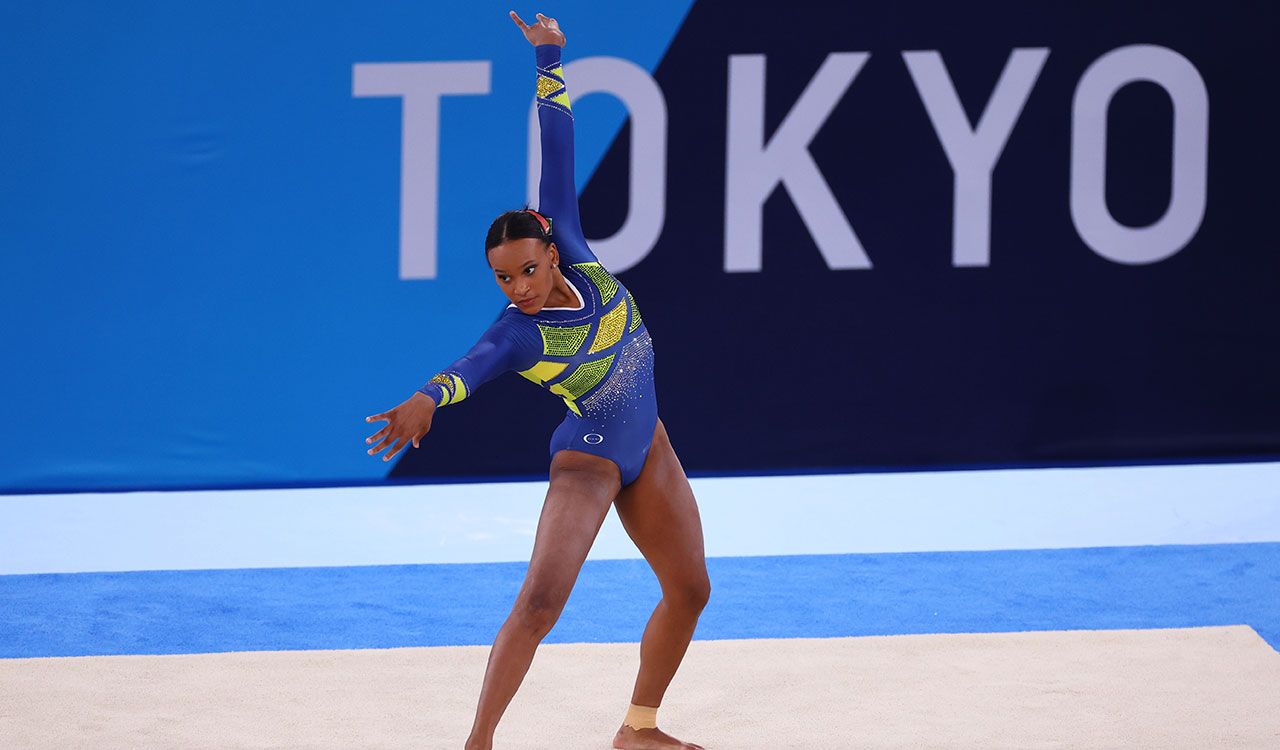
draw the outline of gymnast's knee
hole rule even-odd
[[[710,598],[711,586],[709,579],[703,578],[671,586],[663,591],[663,598],[667,601],[668,605],[688,612],[699,613],[704,610]]]
[[[521,595],[512,610],[511,618],[521,631],[540,641],[551,631],[564,607],[566,598],[547,591],[535,590],[526,595]]]

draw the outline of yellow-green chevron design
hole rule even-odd
[[[572,356],[577,353],[588,336],[590,329],[590,324],[568,327],[547,326],[542,324],[537,324],[543,338],[543,351],[545,355],[554,356]]]
[[[552,387],[552,390],[571,400],[576,400],[586,393],[603,379],[609,370],[615,355],[609,356],[587,362],[579,366],[569,377]]]
[[[619,302],[613,310],[601,317],[595,338],[587,353],[592,354],[606,349],[617,343],[621,338],[626,325],[628,306],[623,302]]]
[[[628,292],[627,297],[628,304],[631,312],[631,322],[628,329],[628,333],[634,332],[641,324],[642,320],[637,306],[631,294]]]
[[[618,282],[613,277],[599,262],[587,262],[573,265],[588,276],[600,291],[602,301],[607,304],[612,298],[619,286]]]

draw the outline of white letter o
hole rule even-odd
[[[1194,237],[1203,219],[1207,196],[1208,96],[1204,81],[1193,64],[1182,55],[1168,48],[1150,45],[1132,45],[1110,51],[1094,62],[1081,77],[1073,99],[1071,154],[1070,209],[1073,222],[1083,241],[1097,254],[1114,262],[1136,265],[1154,263],[1176,254]],[[1171,198],[1163,217],[1146,227],[1129,227],[1117,222],[1105,203],[1107,114],[1113,96],[1121,87],[1136,81],[1151,81],[1165,90],[1173,104]]]

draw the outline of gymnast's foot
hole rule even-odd
[[[616,734],[612,744],[613,748],[624,750],[659,750],[673,748],[684,750],[705,750],[702,746],[694,743],[684,742],[670,736],[656,728],[643,729],[637,730],[623,724]]]

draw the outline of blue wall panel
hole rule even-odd
[[[493,214],[524,204],[527,115],[533,96],[532,50],[498,3],[321,2],[127,3],[6,3],[0,11],[0,74],[8,83],[0,138],[0,351],[4,351],[0,491],[258,485],[335,481],[380,481],[389,465],[364,453],[365,416],[394,406],[478,335],[503,301],[482,262],[483,234]],[[439,276],[433,280],[401,280],[398,273],[401,124],[400,99],[353,97],[353,66],[363,62],[476,61],[492,61],[490,95],[445,97],[441,114]],[[683,2],[628,8],[580,1],[556,3],[576,56],[617,55],[652,70],[689,7]],[[579,178],[584,183],[623,121],[624,111],[606,97],[581,106]]]
[[[879,4],[557,3],[548,9],[570,32],[569,60],[604,54],[632,60],[653,75],[669,112],[666,155],[666,170],[665,217],[657,243],[622,277],[638,298],[656,342],[660,410],[691,472],[775,471],[868,466],[1101,461],[1280,455],[1279,256],[1268,216],[1276,201],[1275,102],[1265,88],[1277,10],[1264,3],[951,3],[923,1]],[[404,452],[394,468],[364,453],[365,415],[390,408],[469,345],[502,305],[480,255],[482,231],[496,212],[523,204],[531,53],[498,4],[284,2],[201,4],[144,2],[115,7],[92,3],[8,4],[0,10],[0,68],[8,93],[0,137],[0,351],[4,351],[0,491],[376,482],[391,477],[528,476],[546,471],[546,440],[563,406],[511,376],[440,416],[424,450]],[[1112,49],[1155,44],[1187,59],[1208,91],[1206,209],[1188,242],[1167,258],[1138,266],[1114,262],[1088,247],[1070,212],[1073,98],[1086,71]],[[833,270],[796,206],[815,204],[780,187],[764,202],[761,270],[726,271],[725,186],[731,56],[764,56],[764,137],[773,135],[831,52],[870,54],[807,148],[873,267]],[[982,114],[1014,47],[1049,51],[992,174],[990,256],[986,265],[957,267],[952,260],[953,171],[901,53],[938,51],[970,124]],[[366,62],[487,61],[492,63],[490,94],[446,97],[440,111],[438,277],[399,278],[401,102],[352,96],[353,66]],[[1173,100],[1156,84],[1139,81],[1116,92],[1108,114],[1106,205],[1119,223],[1140,227],[1159,220],[1170,200]],[[594,95],[576,106],[584,220],[590,237],[613,235],[627,214],[630,129],[616,100]]]

